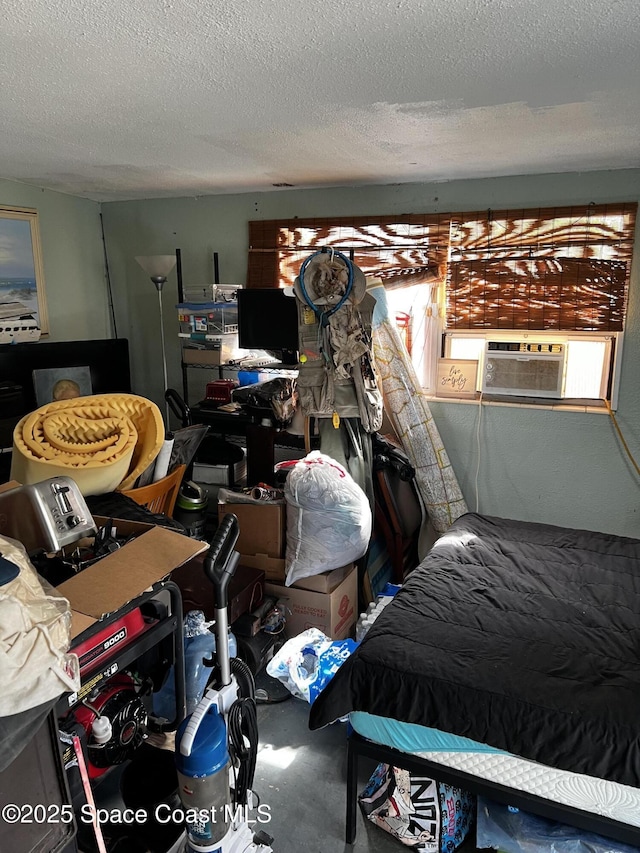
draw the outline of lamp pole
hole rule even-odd
[[[168,389],[168,378],[166,354],[162,296],[163,287],[167,280],[168,274],[176,264],[177,259],[176,255],[160,255],[158,256],[137,256],[136,261],[147,273],[156,288],[158,296],[163,375],[164,388],[163,395],[165,404],[166,430],[169,431],[170,415],[170,408],[165,396]]]
[[[160,323],[162,359],[163,368],[164,390],[165,395],[168,388],[168,379],[164,329],[163,314],[162,293],[163,287],[167,280],[167,277],[157,276],[150,276],[156,287],[158,296]],[[166,429],[169,430],[170,416],[170,410],[168,402],[165,396]]]

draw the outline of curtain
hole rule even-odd
[[[407,215],[397,216],[356,217],[346,218],[255,221],[249,223],[249,254],[247,278],[247,287],[269,287],[292,284],[305,258],[324,247],[331,247],[353,257],[353,261],[365,274],[380,277],[388,288],[399,287],[433,281],[445,271],[449,242],[450,216],[437,214]]]

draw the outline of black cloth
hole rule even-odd
[[[128,496],[118,492],[112,492],[88,497],[84,498],[92,515],[110,518],[119,518],[125,520],[157,525],[169,528],[181,533],[187,533],[185,526],[180,522],[161,513],[155,513],[138,503]]]
[[[34,708],[28,709],[18,714],[0,717],[0,772],[4,771],[15,760],[34,737],[45,722],[51,710],[60,697],[58,697]]]
[[[460,517],[436,544],[374,624],[365,638],[310,708],[310,727],[315,730],[355,709],[460,735],[547,765],[640,787],[640,540],[470,514]]]

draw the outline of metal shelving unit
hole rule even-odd
[[[185,306],[184,316],[191,315],[189,323],[182,319],[179,335],[181,346],[181,366],[183,399],[190,408],[189,371],[193,369],[210,371],[212,380],[221,378],[221,366],[232,358],[237,347],[237,303],[233,301],[216,301],[214,293],[210,294],[215,298],[211,302],[191,303],[185,299],[185,289],[183,283],[180,250],[176,250],[177,262],[178,294],[179,304]],[[219,271],[218,252],[213,252],[214,285],[219,285]],[[188,343],[196,344],[201,346],[188,347]]]

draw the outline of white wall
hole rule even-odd
[[[130,338],[134,387],[161,403],[162,384],[157,299],[153,285],[135,262],[134,255],[182,251],[184,285],[212,282],[212,252],[219,252],[221,282],[245,283],[249,220],[262,219],[408,213],[564,205],[612,201],[637,201],[640,197],[640,170],[617,171],[517,177],[420,185],[414,184],[305,191],[287,190],[267,193],[107,203],[102,207],[116,308],[119,335]],[[470,507],[476,509],[475,481],[479,458],[477,507],[485,513],[640,536],[639,477],[623,453],[608,416],[525,408],[487,407],[483,408],[478,455],[476,443],[479,407],[439,401],[432,405],[434,416]],[[638,253],[632,274],[618,419],[635,458],[640,460],[640,257]],[[164,297],[170,385],[181,389],[180,361],[176,313],[177,290],[175,272],[168,282]]]
[[[0,205],[37,209],[38,214],[50,332],[47,341],[102,339],[112,336],[108,298],[105,275],[104,250],[101,236],[100,205],[95,202],[10,181],[0,180]]]

